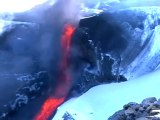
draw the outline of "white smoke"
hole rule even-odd
[[[8,12],[12,13],[19,12],[23,12],[29,10],[34,7],[41,4],[45,3],[47,0],[11,0],[13,1],[7,0],[0,0],[0,13]]]
[[[59,5],[60,6],[56,8],[61,10],[57,10],[57,11],[61,11],[61,20],[63,20],[75,23],[77,24],[80,19],[87,16],[90,16],[101,13],[103,11],[100,7],[100,5],[104,4],[106,5],[115,2],[119,2],[119,0],[75,0],[67,0],[67,3],[66,0],[12,0],[12,2],[9,0],[0,0],[0,34],[1,34],[5,31],[11,28],[13,23],[12,21],[14,18],[15,17],[14,14],[21,13],[28,11],[35,8],[35,7],[39,5],[43,6],[47,8],[54,7],[54,4],[58,3]],[[37,14],[34,10],[35,13],[33,13],[37,18],[38,14],[38,12]],[[41,8],[42,10],[43,12],[43,8]],[[43,16],[38,16],[41,17]],[[5,21],[7,20],[7,22]],[[6,18],[7,16],[7,19]]]
[[[6,31],[10,30],[14,24],[20,24],[17,22],[13,22],[14,17],[15,19],[15,14],[20,13],[22,13],[30,10],[34,8],[39,5],[46,4],[47,4],[49,8],[51,6],[49,5],[54,5],[55,4],[57,0],[11,0],[13,1],[7,0],[0,0],[0,35]]]

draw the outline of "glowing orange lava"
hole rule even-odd
[[[60,64],[60,74],[57,85],[56,89],[54,93],[53,97],[49,97],[44,103],[41,108],[40,112],[38,114],[35,118],[34,120],[47,120],[57,108],[60,105],[64,102],[67,95],[71,86],[71,78],[70,74],[68,70],[68,59],[70,51],[71,39],[73,33],[75,29],[73,26],[68,24],[64,28],[64,32],[61,38],[62,55],[61,61]]]

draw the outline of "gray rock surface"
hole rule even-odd
[[[151,98],[147,98],[143,100],[140,104],[132,102],[127,104],[123,106],[123,109],[117,112],[108,119],[109,120],[160,120],[160,108],[159,101],[154,97],[149,97]]]

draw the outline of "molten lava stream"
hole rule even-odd
[[[70,51],[71,39],[73,33],[75,28],[71,25],[70,26],[69,24],[64,27],[64,32],[61,38],[62,55],[61,61],[60,64],[60,71],[61,73],[58,79],[58,81],[56,89],[54,94],[53,97],[49,97],[44,103],[41,108],[39,113],[37,115],[34,120],[47,120],[57,108],[60,105],[64,102],[67,95],[71,86],[71,79],[70,75],[68,71],[68,59]]]

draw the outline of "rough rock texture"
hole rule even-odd
[[[1,106],[0,113],[0,119],[2,119],[8,116],[13,114],[17,111],[23,106],[27,104],[28,104],[28,102],[44,94],[42,93],[46,91],[45,90],[47,86],[50,87],[47,84],[48,76],[46,71],[42,71],[34,74],[25,73],[27,74],[9,74],[2,77],[5,78],[14,78],[21,83],[23,83],[21,87],[15,92],[15,96],[11,99],[10,99],[8,103],[5,103],[5,105]]]
[[[76,120],[67,112],[63,115],[62,119],[63,117],[63,120]]]
[[[82,19],[79,24],[78,28],[76,29],[72,39],[71,61],[71,64],[73,69],[77,70],[77,68],[81,68],[81,71],[77,71],[82,74],[78,77],[80,78],[76,84],[72,87],[71,93],[75,94],[76,93],[80,94],[85,92],[94,86],[105,83],[118,82],[126,81],[127,80],[123,75],[119,74],[119,68],[121,59],[120,55],[126,47],[127,44],[125,39],[122,36],[123,31],[119,25],[109,19],[105,19],[111,17],[111,15],[104,13],[105,14],[98,15],[90,18]],[[113,55],[114,57],[111,56]]]
[[[154,97],[150,97],[152,98],[147,98],[143,100],[140,104],[132,102],[127,104],[123,106],[123,109],[117,112],[108,119],[109,120],[160,120],[160,99],[158,100]]]

